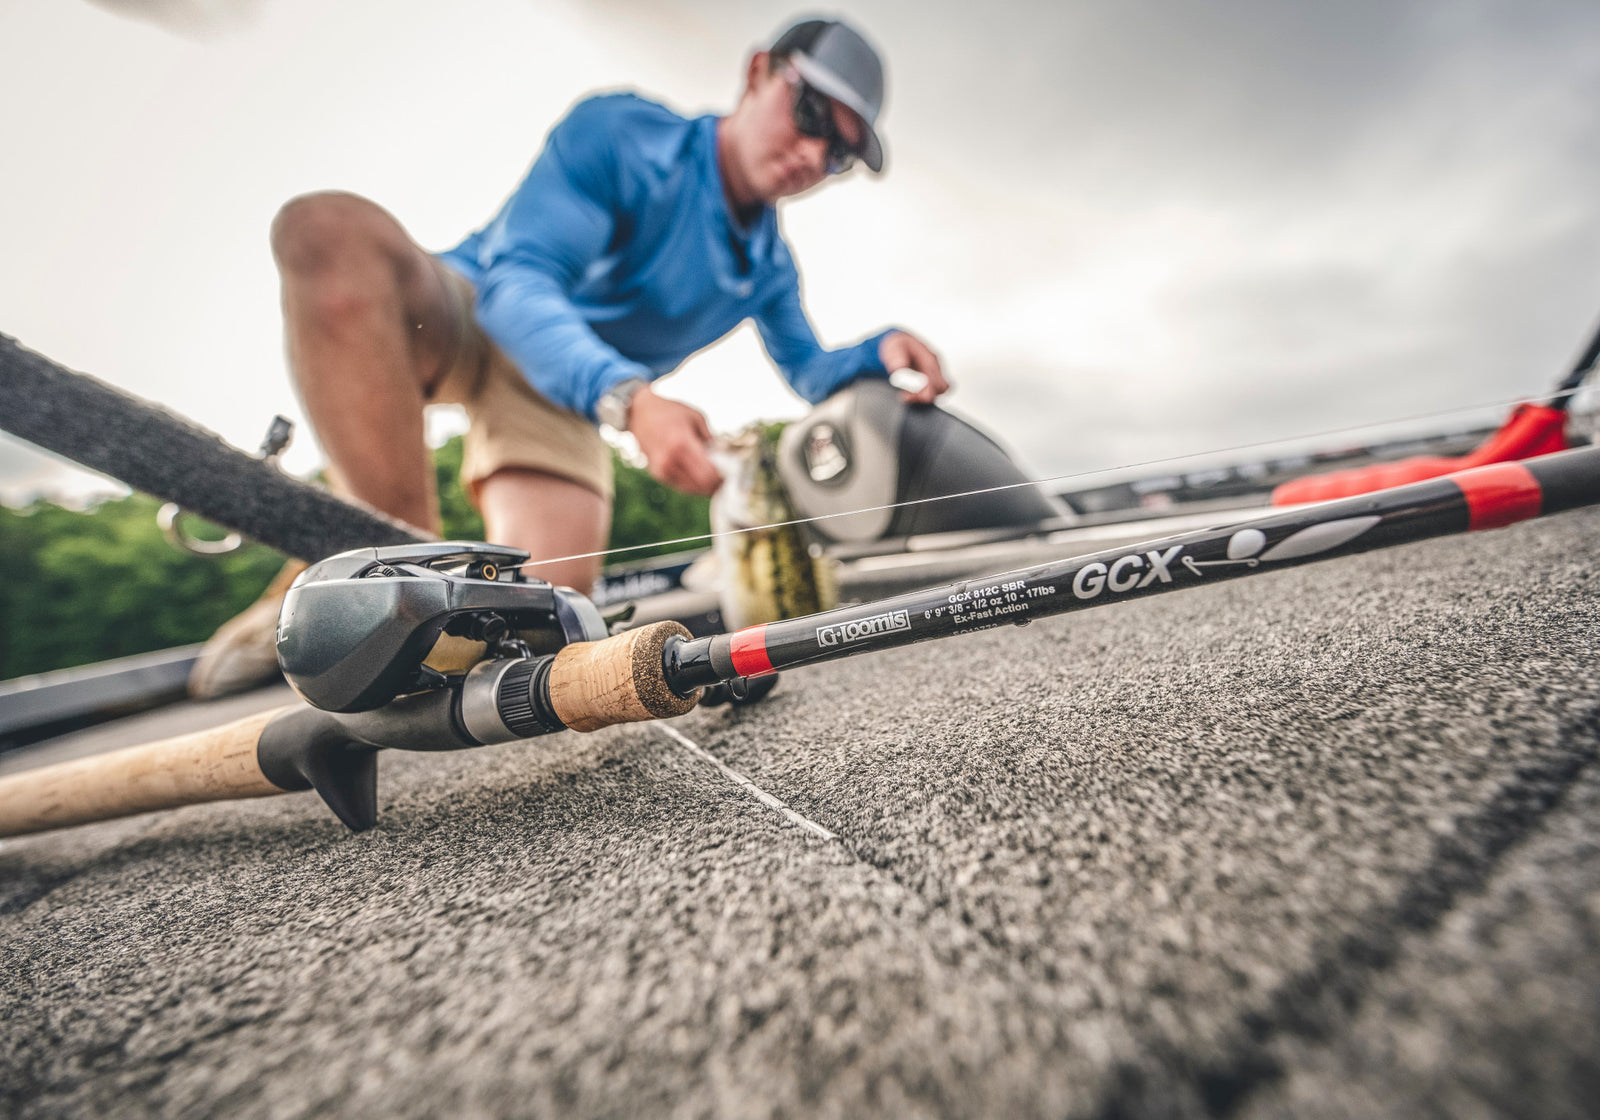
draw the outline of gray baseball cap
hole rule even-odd
[[[770,49],[770,53],[787,55],[797,71],[814,88],[853,111],[865,125],[860,152],[863,161],[872,172],[881,172],[884,161],[884,148],[874,125],[882,109],[885,90],[883,65],[877,52],[856,30],[837,20],[812,19],[797,23],[781,34]]]

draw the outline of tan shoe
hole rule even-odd
[[[276,628],[286,592],[293,581],[308,565],[300,560],[290,560],[255,603],[220,627],[203,648],[190,676],[188,690],[191,697],[200,700],[213,699],[249,690],[281,679],[275,649]]]

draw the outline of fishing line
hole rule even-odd
[[[604,557],[692,543],[870,513],[880,512],[929,503],[961,499],[1026,487],[1035,487],[1140,469],[1188,460],[1235,453],[1306,440],[1320,440],[1398,424],[1407,424],[1465,413],[1545,403],[1549,394],[1543,393],[1491,402],[1468,405],[1292,436],[1250,442],[1209,450],[1155,458],[1109,467],[1068,473],[1037,479],[808,517],[663,540],[650,543],[528,561],[518,567]],[[1583,395],[1589,389],[1578,389],[1570,393],[1569,400]]]

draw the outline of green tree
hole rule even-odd
[[[481,515],[473,505],[460,478],[460,471],[464,453],[464,439],[457,435],[434,451],[435,479],[440,508],[442,535],[446,540],[484,540],[484,523]]]
[[[0,583],[0,679],[34,673],[205,640],[216,627],[250,603],[281,565],[283,556],[261,545],[248,545],[223,557],[204,558],[176,550],[163,538],[154,520],[159,501],[137,494],[79,513],[41,502],[22,510],[0,509],[0,558],[8,577]]]

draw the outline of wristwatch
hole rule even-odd
[[[619,432],[628,431],[629,412],[633,396],[648,383],[642,378],[629,378],[612,387],[597,400],[595,411],[599,422]]]

